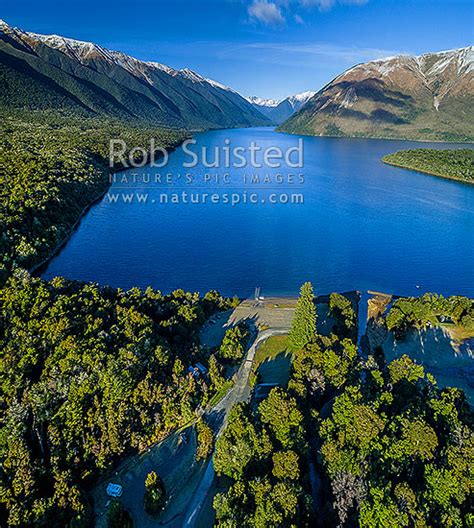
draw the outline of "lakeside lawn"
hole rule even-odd
[[[272,336],[267,339],[261,344],[256,351],[250,377],[250,382],[251,386],[255,385],[257,378],[257,373],[259,368],[264,362],[273,360],[281,354],[285,354],[290,353],[289,346],[290,348],[288,334],[278,335]]]

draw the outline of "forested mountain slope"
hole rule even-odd
[[[25,32],[0,21],[0,108],[5,109],[53,109],[75,115],[102,115],[110,117],[145,121],[174,128],[200,129],[266,125],[271,122],[234,90],[187,69],[176,70],[155,62],[144,62],[117,51],[112,51],[92,43],[78,41],[58,36],[48,36]]]

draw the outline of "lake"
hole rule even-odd
[[[166,293],[177,288],[202,292],[215,288],[227,295],[249,296],[258,285],[264,295],[295,295],[303,281],[312,280],[317,293],[370,289],[402,295],[419,294],[425,291],[474,296],[474,186],[464,184],[385,165],[381,161],[382,155],[402,149],[424,147],[455,148],[460,145],[386,140],[304,137],[304,167],[295,169],[286,165],[280,168],[245,169],[207,168],[202,163],[193,169],[182,168],[188,157],[180,148],[172,154],[165,168],[145,167],[118,173],[109,195],[89,210],[66,245],[50,262],[42,276],[47,279],[57,275],[124,288],[152,286]],[[299,137],[278,133],[269,127],[213,131],[195,134],[199,147],[247,146],[253,141],[262,146],[277,146],[283,149],[297,146]],[[164,197],[182,193],[253,193],[258,203],[164,203]],[[141,203],[135,194],[130,204],[125,202],[131,193],[147,194],[146,203]],[[286,196],[290,202],[293,196],[302,195],[305,203],[282,203]],[[205,174],[220,178],[206,181]],[[255,172],[260,181],[250,179]]]

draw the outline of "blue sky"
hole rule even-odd
[[[356,63],[399,53],[422,53],[466,46],[474,42],[474,3],[470,0],[149,0],[142,1],[108,0],[60,1],[56,0],[1,0],[0,17],[10,24],[29,31],[58,34],[82,40],[90,40],[112,49],[118,49],[143,60],[155,60],[176,68],[189,67],[208,77],[216,79],[247,95],[276,98],[307,90],[317,90],[342,71]]]

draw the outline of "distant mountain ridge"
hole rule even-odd
[[[317,92],[307,91],[302,93],[290,96],[281,100],[265,99],[255,96],[245,97],[255,108],[268,117],[274,122],[278,124],[281,123],[287,119],[294,113],[302,108],[312,96],[313,97]]]
[[[279,103],[280,105],[281,100],[269,99],[262,98],[257,96],[247,96],[249,97],[245,97],[250,103],[258,107],[261,107],[270,108],[278,106]]]
[[[170,127],[193,129],[270,125],[271,121],[234,90],[216,81],[208,79],[189,69],[176,70],[160,63],[141,61],[121,52],[110,50],[93,43],[80,41],[59,36],[30,33],[12,27],[0,19],[0,108],[5,109],[52,109],[74,114],[95,115],[104,115],[116,118],[138,119]]]
[[[280,126],[280,131],[317,135],[356,136],[365,137],[390,137],[441,140],[474,140],[474,46],[459,49],[418,56],[398,56],[357,65],[337,77],[323,88],[301,109]]]

